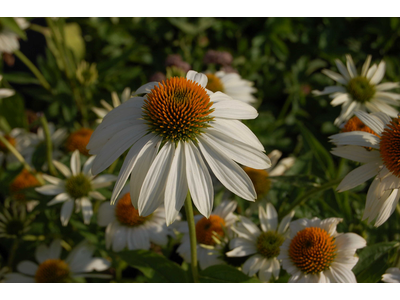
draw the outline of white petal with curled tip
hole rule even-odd
[[[244,170],[240,167],[223,153],[218,149],[211,145],[207,140],[200,136],[198,139],[200,149],[207,162],[217,178],[218,178],[223,185],[232,192],[246,200],[253,201],[256,199],[256,193],[252,182]]]
[[[348,132],[336,134],[329,137],[330,138],[332,143],[336,144],[338,146],[353,145],[357,146],[370,147],[377,149],[379,149],[380,138],[370,133],[366,132],[356,131],[352,131],[354,132]]]
[[[189,80],[191,80],[198,83],[198,84],[204,88],[206,87],[208,81],[207,76],[201,73],[196,72],[196,71],[191,70],[187,72],[186,78]]]
[[[87,197],[86,197],[81,198],[82,215],[83,213],[84,224],[90,224],[90,221],[93,214],[93,210],[91,202]]]
[[[68,178],[72,175],[70,169],[63,164],[57,161],[53,160],[53,163],[56,168],[67,178]]]
[[[338,191],[341,192],[351,189],[363,183],[376,175],[380,169],[380,164],[376,162],[371,162],[373,163],[368,163],[361,166],[355,169],[345,176],[345,177],[341,182],[337,188]]]
[[[354,233],[344,233],[346,234],[341,234],[335,238],[335,243],[337,247],[338,252],[342,251],[353,250],[355,251],[357,249],[364,248],[366,245],[366,240],[360,236]]]
[[[239,120],[253,119],[257,117],[258,113],[256,109],[248,104],[242,102],[238,100],[232,100],[228,101],[222,101],[215,103],[210,108],[215,109],[210,115],[210,116],[218,118],[232,119]]]
[[[145,146],[144,146],[139,154],[131,173],[130,188],[130,193],[132,204],[135,208],[138,208],[138,201],[142,185],[147,173],[157,154],[162,138],[158,136],[154,135],[153,136]]]
[[[144,180],[141,188],[139,197],[138,202],[138,208],[140,216],[146,216],[152,213],[163,202],[166,183],[169,173],[175,150],[175,146],[173,142],[167,141],[161,149],[154,160],[150,167]]]
[[[190,141],[184,145],[185,156],[186,162],[186,172],[188,187],[193,201],[196,207],[202,215],[208,218],[210,215],[212,210],[214,198],[212,179],[200,153],[196,146]]]
[[[374,225],[376,227],[380,226],[385,222],[386,222],[388,218],[392,215],[399,201],[400,195],[399,189],[394,189],[390,195],[386,200],[384,200],[380,209]],[[381,201],[384,199],[380,200]]]
[[[341,75],[337,73],[327,69],[323,69],[325,70],[322,70],[322,73],[334,80],[346,86],[348,81]]]
[[[214,129],[224,134],[229,137],[237,140],[249,145],[250,146],[255,148],[260,151],[265,151],[264,147],[254,133],[245,125],[239,120],[234,120],[222,119],[216,118],[208,124]]]
[[[137,95],[141,94],[146,93],[146,94],[150,92],[154,87],[159,85],[161,83],[157,82],[150,82],[143,85],[137,89],[134,93],[136,95]]]
[[[385,74],[386,69],[386,65],[384,61],[381,61],[378,66],[376,71],[370,80],[370,83],[375,85],[379,83],[383,78]]]
[[[175,150],[175,154],[172,162],[166,184],[164,201],[165,209],[166,222],[167,226],[173,223],[178,215],[180,210],[184,203],[187,195],[188,189],[188,184],[186,176],[186,171],[185,146],[185,142],[179,142]]]
[[[66,191],[64,185],[60,186],[52,185],[45,185],[40,187],[35,188],[36,191],[42,194],[47,195],[57,195]]]
[[[259,217],[261,225],[262,230],[265,232],[270,231],[274,231],[277,229],[278,221],[278,215],[275,208],[274,207],[271,203],[267,203],[265,211],[263,207],[259,206]]]
[[[62,224],[62,226],[67,226],[70,218],[71,217],[74,206],[74,201],[72,200],[67,200],[62,206],[60,215],[60,219]]]
[[[53,176],[51,176],[46,174],[42,174],[42,177],[48,182],[55,185],[61,185],[63,181],[60,179]]]
[[[333,99],[330,103],[333,107],[340,105],[346,102],[346,101],[350,101],[351,99],[349,95],[349,94],[346,93],[344,94],[339,95]]]
[[[79,151],[77,150],[75,150],[72,155],[71,157],[70,164],[72,173],[74,176],[78,175],[81,171],[81,164],[79,155]]]
[[[256,169],[266,169],[271,166],[271,162],[268,156],[262,152],[246,144],[229,137],[222,133],[213,129],[207,128],[203,137],[203,139],[206,139],[209,144],[218,149],[225,154],[230,158],[235,161],[243,165]]]
[[[110,262],[103,258],[92,258],[92,259],[82,266],[82,271],[85,272],[97,271],[100,272],[105,270],[109,268],[110,266]]]
[[[111,203],[114,203],[123,188],[137,161],[143,154],[143,151],[146,151],[148,146],[145,145],[149,143],[151,144],[154,142],[148,142],[154,138],[154,134],[149,134],[144,136],[140,139],[132,146],[127,155],[122,166],[115,184],[111,198]]]
[[[70,195],[66,193],[63,193],[59,194],[46,204],[49,206],[56,204],[61,203],[68,200],[72,200],[73,199],[69,196]]]
[[[293,217],[295,213],[296,212],[292,211],[282,219],[280,223],[278,228],[278,232],[279,234],[283,234],[288,230],[290,222]]]
[[[33,276],[35,275],[38,268],[38,266],[36,263],[29,261],[21,261],[17,266],[17,271],[24,274]]]
[[[92,167],[92,171],[93,175],[97,175],[108,167],[114,161],[126,151],[130,147],[146,134],[148,127],[147,125],[142,124],[129,128],[125,129],[119,132],[106,143],[98,154],[95,159]]]

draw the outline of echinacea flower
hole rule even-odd
[[[4,238],[15,239],[20,238],[27,233],[30,229],[30,225],[35,217],[34,213],[28,216],[25,207],[16,205],[14,202],[9,208],[3,207],[0,211],[0,238]]]
[[[152,82],[140,87],[134,94],[147,94],[143,97],[134,97],[108,113],[93,134],[87,147],[91,154],[96,154],[92,169],[93,174],[97,174],[104,170],[123,153],[130,148],[121,169],[110,202],[114,203],[128,178],[131,174],[130,191],[133,205],[137,207],[141,216],[147,216],[164,202],[165,206],[167,226],[176,219],[189,191],[195,205],[202,215],[209,217],[213,206],[214,192],[211,178],[204,159],[220,182],[229,190],[246,200],[254,201],[256,197],[254,187],[249,177],[237,163],[255,168],[264,169],[270,167],[270,161],[264,152],[264,148],[255,135],[239,120],[255,118],[258,114],[256,110],[248,104],[235,100],[220,92],[213,93],[205,89],[207,77],[194,71],[189,71],[186,78],[175,77],[167,80],[162,83]]]
[[[400,150],[400,118],[395,118],[392,120],[389,116],[382,112],[370,114],[360,111],[355,113],[358,118],[376,134],[363,131],[355,131],[336,134],[330,137],[332,143],[338,147],[331,150],[332,154],[348,159],[359,162],[364,164],[347,174],[337,188],[339,192],[345,191],[353,188],[376,176],[368,190],[366,204],[363,219],[371,222],[375,219],[375,227],[382,225],[388,219],[395,209],[400,197],[400,165],[399,160]]]
[[[27,260],[20,262],[17,266],[18,273],[6,273],[4,282],[15,283],[60,283],[73,282],[74,278],[80,277],[89,278],[111,278],[106,274],[97,274],[88,272],[96,271],[100,272],[110,268],[110,262],[103,258],[93,257],[95,247],[90,245],[84,240],[73,249],[65,259],[61,259],[62,249],[60,239],[56,239],[51,243],[49,247],[43,244],[36,248],[35,255],[37,263]]]
[[[310,220],[305,218],[291,222],[289,232],[290,236],[282,244],[278,258],[282,260],[282,266],[291,276],[288,282],[311,283],[355,283],[356,279],[352,269],[358,263],[358,258],[355,254],[356,250],[366,246],[366,241],[360,236],[354,233],[337,233],[336,228],[337,224],[343,220],[339,218],[330,218],[323,220],[316,218]]]
[[[131,89],[127,86],[123,91],[121,97],[121,101],[118,96],[118,95],[115,91],[111,93],[112,102],[113,106],[112,106],[104,100],[99,101],[103,107],[104,108],[92,107],[92,111],[96,114],[98,118],[96,121],[97,123],[101,123],[103,119],[107,114],[109,112],[120,105],[125,102],[129,99],[131,98]]]
[[[165,211],[163,207],[159,207],[151,214],[145,217],[139,216],[138,210],[133,207],[129,192],[129,186],[125,186],[115,205],[111,206],[109,202],[102,203],[99,209],[97,219],[99,226],[107,226],[106,231],[106,247],[118,252],[122,250],[126,247],[130,250],[135,250],[140,249],[149,250],[152,243],[161,246],[165,246],[168,241],[168,235],[173,235],[172,230],[166,226],[165,219]]]
[[[233,249],[225,254],[229,257],[237,257],[250,256],[243,265],[242,271],[250,277],[257,273],[261,282],[266,282],[270,281],[271,277],[279,278],[280,267],[280,263],[277,257],[280,252],[280,247],[284,241],[287,235],[287,231],[291,220],[294,215],[294,211],[285,216],[278,227],[278,215],[275,209],[271,203],[267,203],[265,211],[262,206],[259,206],[259,217],[261,225],[261,231],[255,224],[245,217],[241,216],[240,221],[231,228],[239,236],[230,241],[230,248]]]
[[[8,53],[12,53],[17,50],[19,49],[18,34],[13,31],[7,27],[3,26],[0,22],[0,54],[4,53],[2,52]],[[25,30],[28,26],[29,28],[29,23],[23,18],[14,18],[14,19],[18,25],[22,30]]]
[[[230,201],[226,200],[216,207],[208,218],[198,215],[194,215],[197,243],[197,254],[200,268],[205,269],[210,266],[220,264],[225,264],[224,260],[221,258],[221,254],[225,241],[231,230],[231,228],[237,219],[237,216],[232,213],[236,209],[237,203],[234,201]],[[177,252],[183,257],[186,262],[191,263],[191,255],[190,238],[188,224],[187,222],[180,222],[176,227],[179,232],[183,233],[181,244],[177,249]]]
[[[382,275],[382,281],[388,283],[400,283],[400,269],[398,268],[390,268],[388,269],[387,269],[385,274]]]
[[[57,161],[53,161],[54,165],[67,179],[63,180],[46,174],[42,175],[44,179],[51,184],[39,187],[35,189],[38,192],[45,195],[51,195],[56,196],[46,205],[51,205],[63,203],[60,218],[63,226],[67,225],[72,214],[74,207],[76,212],[82,211],[84,222],[85,224],[89,224],[93,213],[92,205],[90,198],[98,200],[105,200],[106,198],[100,193],[96,189],[109,186],[116,178],[116,176],[109,174],[101,175],[95,178],[91,173],[90,170],[93,163],[94,157],[89,157],[81,169],[81,164],[78,150],[75,150],[71,157],[70,164],[71,170],[63,164]]]
[[[86,156],[90,156],[86,147],[88,143],[93,132],[93,130],[89,128],[82,128],[72,133],[71,133],[66,142],[66,149],[70,152],[77,150],[82,154]]]
[[[336,59],[335,61],[340,74],[326,69],[321,72],[342,85],[331,86],[325,87],[323,91],[312,91],[315,96],[330,94],[330,98],[332,98],[331,105],[334,106],[342,105],[342,109],[339,117],[335,120],[334,124],[338,126],[350,119],[356,111],[383,112],[392,117],[396,117],[398,112],[391,106],[399,106],[400,94],[388,92],[386,91],[400,87],[399,83],[388,82],[379,84],[385,75],[386,65],[384,61],[380,61],[379,65],[373,64],[370,68],[371,56],[368,56],[359,75],[352,59],[351,55],[346,55],[346,61],[347,69],[340,60]]]
[[[219,71],[214,74],[212,73],[206,73],[207,78],[208,80],[206,88],[213,92],[222,92],[236,100],[239,100],[246,103],[250,104],[254,104],[257,100],[252,94],[258,91],[253,86],[253,82],[246,80],[242,79],[240,75],[235,73],[227,73],[223,71]]]

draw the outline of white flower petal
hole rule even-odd
[[[57,161],[53,160],[53,163],[56,168],[67,178],[68,178],[72,175],[71,172],[68,167],[61,163]]]
[[[370,55],[368,55],[366,60],[364,64],[363,65],[362,69],[361,74],[362,77],[366,77],[367,76],[368,68],[369,68],[372,56]]]
[[[371,147],[377,149],[379,149],[380,138],[372,134],[367,132],[353,131],[354,132],[349,132],[341,133],[330,136],[331,142],[339,146],[352,145],[366,147]]]
[[[295,213],[296,212],[292,211],[282,219],[279,225],[277,233],[278,232],[279,234],[283,234],[288,230],[290,222],[293,217]]]
[[[335,148],[331,149],[331,153],[337,156],[341,157],[355,161],[364,163],[373,162],[378,162],[381,160],[379,151],[370,151],[363,147],[350,145],[351,146],[342,146]]]
[[[336,237],[335,242],[338,251],[354,250],[354,253],[356,249],[358,249],[362,248],[366,246],[366,240],[360,236],[354,233],[344,233],[346,234],[341,234]]]
[[[105,198],[100,192],[96,191],[90,191],[89,194],[89,196],[96,200],[106,200],[106,196]]]
[[[83,166],[82,173],[88,177],[90,177],[92,176],[91,172],[91,168],[93,164],[95,157],[96,156],[92,156],[88,158],[86,162],[85,162]]]
[[[376,71],[370,80],[370,83],[375,85],[379,83],[383,78],[385,74],[386,69],[386,65],[384,61],[381,61],[378,66]]]
[[[49,249],[49,254],[48,259],[59,259],[61,256],[62,247],[61,246],[61,241],[60,239],[56,239],[50,244]]]
[[[376,227],[377,227],[383,224],[389,218],[396,208],[397,205],[399,201],[400,195],[399,189],[394,189],[388,198],[382,203],[382,207],[380,209],[374,225]],[[384,199],[380,200],[381,201]]]
[[[127,227],[123,226],[119,225],[121,226],[116,226],[116,228],[113,234],[112,250],[115,252],[119,252],[123,250],[127,244],[128,235],[128,231],[129,231]]]
[[[191,70],[187,72],[186,78],[189,80],[191,80],[197,83],[202,87],[205,88],[207,84],[208,81],[207,76],[201,73],[196,72],[196,71]]]
[[[70,218],[71,217],[74,206],[74,201],[72,200],[67,200],[62,206],[60,215],[60,219],[62,224],[62,226],[67,226]]]
[[[344,265],[336,262],[333,262],[330,268],[330,271],[332,275],[335,280],[335,282],[342,283],[357,283],[354,273],[350,270]]]
[[[358,76],[356,68],[351,56],[350,55],[346,55],[346,63],[348,71],[349,74],[351,78],[357,77]]]
[[[105,202],[100,205],[97,215],[97,222],[99,226],[106,226],[115,220],[115,206],[110,205],[110,203],[109,202]]]
[[[139,227],[128,230],[128,248],[131,250],[143,249],[146,250],[150,249],[150,241],[148,233],[143,229]]]
[[[65,187],[63,186],[49,185],[45,185],[40,187],[35,188],[36,191],[42,194],[47,195],[57,195],[61,193],[65,192]]]
[[[4,275],[4,282],[7,283],[34,283],[35,281],[34,277],[31,277],[27,276],[17,273],[9,273]]]
[[[51,176],[46,174],[42,174],[42,177],[48,182],[54,185],[61,185],[63,181],[60,179],[53,176]]]
[[[384,126],[385,124],[379,119],[375,117],[374,116],[374,115],[361,111],[357,111],[355,114],[362,122],[376,133],[379,135],[381,135],[382,131],[384,130]]]
[[[353,188],[363,183],[376,175],[380,169],[380,164],[375,162],[371,162],[373,163],[368,163],[361,166],[355,169],[345,176],[345,177],[341,182],[337,188],[337,191],[342,192]]]
[[[325,89],[321,91],[313,90],[312,93],[314,96],[318,96],[325,95],[338,92],[343,93],[347,92],[346,91],[346,89],[342,86],[328,86],[324,88]]]
[[[355,77],[351,75],[353,74],[349,74],[349,72],[342,62],[338,59],[335,59],[335,62],[338,69],[341,74],[346,80],[350,80],[351,77]]]
[[[105,270],[109,268],[111,264],[110,263],[110,262],[103,258],[92,258],[92,259],[82,266],[82,271],[85,272],[97,271],[100,272]]]
[[[261,227],[264,232],[271,231],[275,231],[277,227],[278,221],[278,215],[275,209],[271,203],[267,203],[266,210],[261,206],[259,206],[259,215],[260,223]]]
[[[254,119],[259,115],[256,109],[248,104],[242,102],[238,100],[232,100],[228,101],[222,101],[215,103],[210,107],[215,110],[209,115],[218,118],[233,119],[240,120],[250,119]]]
[[[259,278],[261,282],[268,282],[270,279],[271,278],[273,269],[272,260],[268,259],[265,259],[265,261],[263,265],[258,274],[259,274]]]
[[[29,261],[21,261],[17,266],[17,271],[24,274],[34,276],[37,270],[38,266],[36,263]]]
[[[38,263],[41,263],[48,259],[50,254],[49,249],[46,245],[42,244],[38,246],[35,251],[35,257]]]
[[[323,69],[325,70],[322,70],[322,73],[341,84],[346,85],[348,81],[341,75],[337,73],[327,69]]]
[[[112,182],[116,180],[117,177],[115,175],[109,174],[105,174],[97,177],[93,180],[91,182],[93,190],[94,189],[102,188],[111,185]]]
[[[82,197],[81,199],[82,215],[83,213],[84,224],[88,225],[89,223],[90,225],[90,221],[93,214],[93,210],[91,202],[87,197]]]
[[[251,277],[259,271],[261,266],[261,260],[263,260],[265,258],[260,255],[257,254],[252,256],[248,259],[246,261],[243,265],[242,269],[243,273],[247,274],[250,278]]]
[[[66,193],[62,193],[60,194],[59,194],[46,204],[48,205],[48,206],[56,204],[61,203],[68,200],[72,200],[73,199],[69,196],[70,195]]]
[[[375,86],[375,89],[378,91],[384,91],[394,89],[400,87],[400,83],[398,82],[386,82]]]

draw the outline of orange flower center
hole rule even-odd
[[[210,73],[206,74],[206,75],[208,79],[208,82],[206,87],[207,89],[212,91],[213,92],[218,92],[216,91],[224,92],[224,87],[221,80],[215,75]]]
[[[271,181],[267,178],[269,177],[269,173],[265,170],[254,169],[249,167],[243,167],[244,170],[250,178],[253,184],[257,194],[257,198],[259,199],[269,191],[271,186]]]
[[[116,204],[115,213],[117,220],[122,224],[128,226],[138,226],[142,224],[152,216],[150,215],[145,217],[139,216],[139,213],[137,209],[132,205],[131,200],[130,193],[126,193]]]
[[[150,131],[163,137],[164,139],[174,141],[186,141],[189,139],[195,141],[197,136],[201,134],[204,128],[209,127],[208,122],[214,119],[208,115],[214,110],[211,109],[212,103],[204,88],[197,83],[182,77],[174,77],[164,81],[156,86],[147,94],[143,108],[144,113],[143,117],[147,122],[150,127]]]
[[[25,169],[23,169],[20,174],[16,177],[10,185],[10,191],[14,198],[15,199],[22,202],[26,200],[26,198],[23,192],[26,189],[34,187],[41,185],[40,184],[36,177],[29,172]]]
[[[58,259],[48,259],[39,265],[35,275],[35,281],[38,283],[64,283],[69,281],[70,275],[70,270],[68,265],[65,261]]]
[[[208,245],[215,246],[216,242],[214,238],[218,239],[218,240],[224,236],[224,229],[225,223],[224,219],[217,215],[211,215],[208,219],[204,217],[196,223],[196,235],[198,243]]]
[[[298,232],[296,236],[292,240],[289,247],[289,255],[293,263],[302,271],[307,274],[314,274],[319,273],[329,268],[336,255],[336,250],[335,239],[329,235],[327,231],[317,227],[308,227]]]
[[[77,149],[80,153],[84,155],[89,156],[88,150],[86,148],[87,145],[93,132],[93,130],[89,128],[82,128],[77,131],[73,132],[68,138],[66,144],[66,148],[69,152],[73,152]]]
[[[6,133],[3,137],[13,146],[15,147],[16,143],[16,140],[12,137],[7,134]],[[8,151],[8,149],[5,144],[0,141],[0,151],[4,152],[2,153],[7,153]]]
[[[396,118],[390,122],[387,126],[382,133],[380,144],[380,151],[381,157],[384,163],[388,170],[396,176],[400,177],[400,118]]]

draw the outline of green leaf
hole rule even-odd
[[[29,74],[24,72],[15,72],[11,73],[5,74],[3,76],[5,80],[6,80],[13,83],[22,84],[40,84],[40,81],[36,78]]]
[[[18,36],[25,40],[27,39],[26,34],[19,26],[18,24],[13,17],[1,17],[0,19],[0,23],[6,27],[7,27],[13,31],[18,34]]]
[[[184,270],[177,264],[169,260],[165,257],[155,253],[149,251],[143,250],[136,250],[134,251],[126,251],[119,253],[119,256],[131,266],[138,269],[148,278],[153,282],[178,283],[187,283],[188,279],[186,274]]]
[[[32,163],[36,170],[41,170],[43,165],[46,161],[46,153],[47,149],[46,148],[46,144],[43,142],[36,146],[36,147],[32,156]]]
[[[235,268],[231,266],[227,265],[215,265],[205,269],[205,270],[201,272],[199,278],[201,283],[259,283],[259,280],[254,277],[249,277],[242,272]]]
[[[0,99],[0,111],[1,115],[5,118],[9,125],[13,128],[19,127],[20,128],[27,128],[28,124],[25,112],[25,107],[24,102],[22,98],[18,93],[14,95],[4,99]]]
[[[80,60],[84,59],[85,53],[85,44],[84,40],[82,36],[82,31],[80,27],[77,23],[69,23],[64,26],[65,35],[65,40],[67,47],[71,49],[74,54],[75,57],[77,62],[82,61]]]
[[[396,241],[392,242],[386,242],[380,243],[373,245],[367,247],[362,250],[359,256],[359,261],[353,269],[353,271],[357,278],[357,282],[366,283],[372,283],[379,282],[387,269],[392,266],[395,254],[400,245],[400,243]]]

